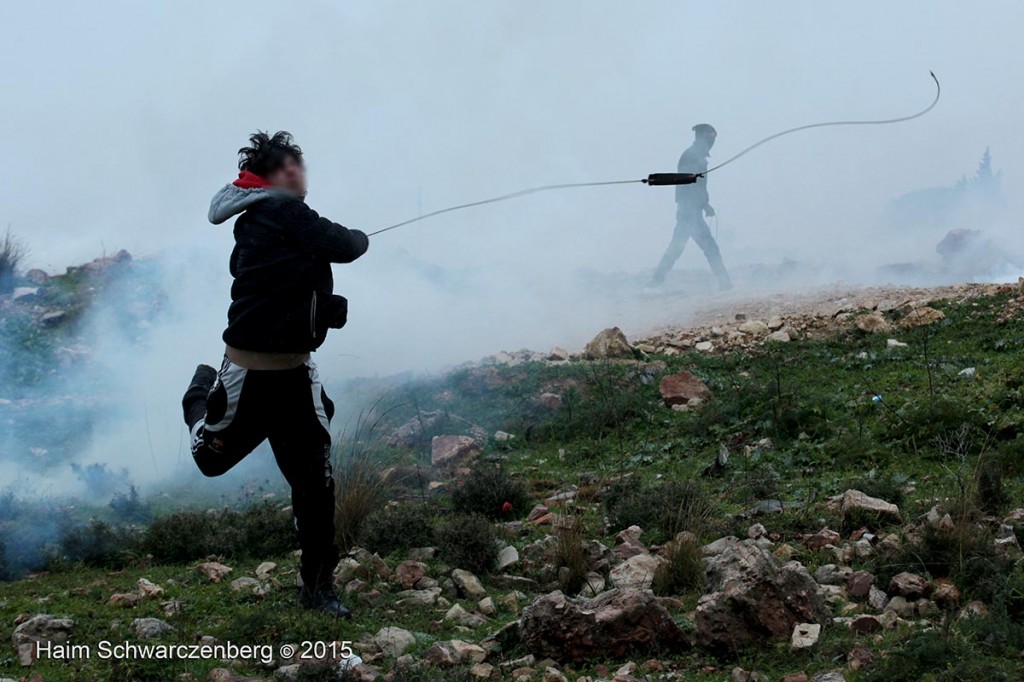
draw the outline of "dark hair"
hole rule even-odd
[[[250,144],[240,149],[238,166],[240,171],[248,171],[260,176],[265,176],[282,167],[289,157],[302,164],[302,149],[294,142],[291,134],[286,131],[279,131],[271,136],[261,130],[249,136]]]

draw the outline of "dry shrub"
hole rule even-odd
[[[652,589],[658,596],[668,596],[691,592],[698,592],[704,589],[706,577],[702,555],[698,539],[691,533],[681,533],[664,547],[664,557],[666,561],[658,567],[653,578]]]

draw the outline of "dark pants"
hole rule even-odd
[[[246,370],[225,359],[207,401],[206,417],[192,428],[192,454],[201,472],[207,476],[219,476],[233,467],[268,438],[277,463],[292,490],[292,505],[302,556],[300,573],[304,584],[315,588],[329,586],[339,557],[335,539],[335,485],[330,461],[331,443],[329,424],[335,408],[321,385],[315,365],[310,361],[294,369],[268,371]]]
[[[719,248],[700,209],[694,210],[688,207],[677,206],[676,225],[672,239],[652,277],[652,284],[658,285],[664,282],[666,276],[682,254],[687,243],[691,238],[703,251],[720,286],[725,288],[730,286],[730,279],[723,262]]]

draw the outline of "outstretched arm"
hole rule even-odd
[[[322,217],[302,202],[296,202],[299,204],[295,218],[295,236],[315,255],[326,259],[334,263],[351,263],[364,254],[368,248],[368,237],[364,232],[347,228]]]

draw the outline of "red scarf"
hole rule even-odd
[[[241,171],[238,177],[232,184],[243,189],[265,188],[271,186],[270,182],[264,178],[248,171]]]

